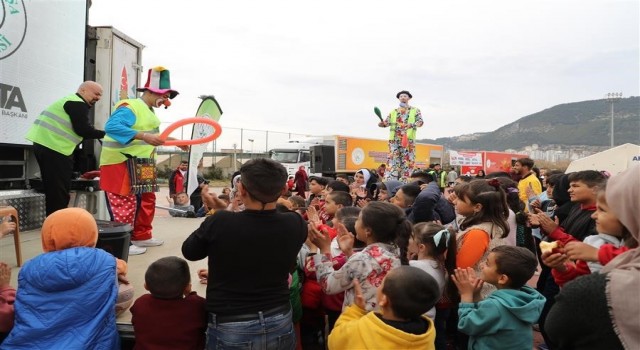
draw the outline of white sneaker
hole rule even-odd
[[[143,254],[145,253],[147,249],[145,248],[139,247],[134,245],[130,245],[129,248],[129,255],[138,255]]]
[[[131,241],[132,244],[138,247],[150,247],[159,246],[164,244],[164,241],[158,240],[154,238],[149,238],[151,239],[135,241]]]

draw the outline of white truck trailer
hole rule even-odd
[[[86,80],[94,80],[101,84],[104,90],[102,99],[91,109],[90,121],[99,129],[103,128],[114,104],[122,98],[135,97],[140,82],[142,45],[112,27],[87,27],[88,0],[69,0],[61,2],[36,1],[32,2],[14,1],[11,8],[5,7],[4,16],[0,29],[0,205],[11,205],[18,208],[21,216],[21,229],[32,229],[40,226],[44,217],[44,196],[32,189],[39,174],[39,169],[32,151],[32,143],[24,138],[33,122],[45,108],[58,99],[76,91],[79,85]],[[75,171],[79,173],[96,169],[98,165],[100,146],[97,140],[86,140],[74,151]]]

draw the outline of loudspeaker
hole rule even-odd
[[[322,145],[315,145],[310,148],[311,152],[311,164],[310,169],[311,173],[320,173],[329,175],[335,173],[335,151],[334,146]]]

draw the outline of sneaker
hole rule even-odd
[[[549,350],[549,347],[544,343],[542,343],[538,345],[538,349],[541,350]]]
[[[145,248],[139,247],[135,245],[130,245],[129,248],[129,256],[134,255],[138,255],[143,254],[145,253],[147,249]]]
[[[135,241],[136,240],[130,242],[137,247],[150,247],[159,246],[164,244],[164,241],[158,240],[154,238],[149,238],[151,239]]]

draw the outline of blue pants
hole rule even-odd
[[[296,339],[292,321],[292,313],[290,309],[288,312],[265,317],[260,311],[254,320],[240,322],[216,323],[216,314],[210,313],[207,334],[207,350],[222,349],[295,349],[296,343]]]

